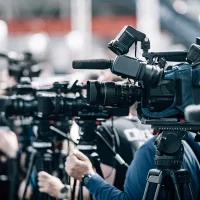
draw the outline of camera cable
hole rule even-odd
[[[129,166],[118,153],[116,153],[110,145],[102,135],[97,131],[96,132],[96,133],[99,137],[104,143],[113,155],[117,162],[121,165],[125,166],[127,169]]]

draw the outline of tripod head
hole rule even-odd
[[[81,136],[81,140],[89,143],[90,142],[94,142],[95,138],[96,140],[96,136],[95,132],[98,125],[100,125],[100,123],[105,121],[107,119],[99,119],[94,117],[93,119],[87,118],[77,118],[75,119],[76,123],[80,126],[81,130],[80,134]]]
[[[159,134],[155,142],[156,148],[156,153],[154,161],[155,161],[155,166],[159,169],[166,169],[177,170],[181,168],[181,166],[183,159],[183,155],[184,151],[183,147],[182,140],[186,140],[188,136],[188,131],[198,132],[200,129],[200,124],[196,123],[189,123],[184,121],[177,118],[169,119],[165,118],[160,120],[154,119],[149,120],[141,119],[142,123],[151,125],[154,129],[159,131]],[[199,139],[200,139],[199,135],[197,134],[195,138],[196,141],[200,141]]]
[[[177,197],[177,199],[182,199],[184,193],[182,189],[183,185],[187,184],[189,191],[190,199],[194,199],[192,189],[191,180],[189,172],[185,169],[181,169],[183,161],[184,152],[184,148],[182,140],[186,140],[188,136],[188,131],[192,130],[196,132],[200,128],[198,124],[191,124],[174,120],[173,122],[167,119],[161,120],[147,120],[147,124],[151,124],[153,128],[162,132],[157,136],[155,142],[156,150],[154,159],[155,169],[150,169],[147,178],[147,182],[143,196],[143,200],[147,200],[150,193],[149,190],[151,183],[156,184],[156,188],[154,198],[155,200],[159,198],[160,195],[164,194],[165,198],[169,199],[173,199]],[[165,191],[160,192],[161,188]]]
[[[155,142],[156,148],[156,153],[154,161],[155,163],[156,168],[162,170],[166,169],[173,170],[177,170],[181,168],[182,163],[183,159],[183,155],[184,151],[182,142],[180,141],[186,139],[188,134],[186,131],[162,131],[158,136]]]

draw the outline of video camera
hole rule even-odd
[[[120,106],[126,107],[133,104],[137,101],[139,102],[137,110],[138,114],[141,119],[150,120],[152,125],[154,120],[162,118],[169,118],[165,120],[168,124],[172,123],[171,119],[184,119],[183,115],[185,107],[192,104],[200,104],[200,53],[199,38],[197,38],[197,44],[192,44],[192,45],[189,51],[154,52],[149,52],[150,46],[150,42],[144,33],[142,33],[130,26],[125,26],[115,39],[108,44],[108,48],[118,56],[113,60],[106,60],[102,59],[96,60],[85,60],[73,61],[73,69],[110,69],[111,72],[124,78],[133,79],[134,83],[121,83],[107,82],[103,83],[96,81],[88,81],[87,85],[88,93],[87,98],[89,103],[93,105]],[[129,51],[129,48],[135,43],[136,45],[139,40],[141,43],[141,48],[143,51],[143,57],[147,60],[143,61],[126,55]],[[167,61],[172,62],[182,62],[175,65],[167,65]]]
[[[31,116],[37,119],[53,119],[70,116],[70,117],[75,116],[85,118],[108,118],[112,116],[123,116],[128,114],[128,109],[124,108],[104,108],[103,106],[95,105],[89,105],[86,100],[81,93],[85,86],[77,83],[78,81],[73,82],[75,83],[65,82],[59,83],[55,82],[52,87],[40,88],[36,89],[31,86],[30,82],[24,79],[22,79],[20,84],[8,89],[6,89],[15,95],[8,96],[0,96],[0,111],[4,113],[9,117],[14,115],[19,116],[23,116],[27,117]],[[67,97],[68,93],[78,93],[80,96]]]

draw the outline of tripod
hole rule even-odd
[[[34,150],[31,156],[28,170],[26,178],[26,183],[22,199],[23,200],[25,199],[25,197],[30,180],[32,171],[33,171],[34,165],[35,167],[37,172],[42,171],[42,170],[47,172],[51,174],[52,172],[53,151],[53,146],[52,142],[48,139],[49,133],[49,122],[44,120],[41,120],[39,124],[38,135],[37,139],[33,142],[33,146]],[[55,198],[49,196],[49,195],[41,193],[39,193],[39,197],[36,199],[43,200],[54,200]]]
[[[185,131],[164,131],[159,134],[155,142],[156,148],[156,153],[154,161],[156,168],[150,170],[147,177],[147,181],[143,197],[143,200],[147,200],[150,193],[150,188],[154,183],[156,186],[156,188],[153,200],[158,200],[161,194],[161,190],[164,190],[163,197],[164,195],[164,199],[171,200],[184,200],[184,192],[183,187],[185,183],[188,189],[190,194],[191,200],[195,199],[194,198],[192,190],[191,179],[189,173],[186,169],[181,169],[182,161],[183,163],[184,148],[181,140],[185,140],[189,134]]]
[[[97,147],[95,143],[95,139],[96,135],[95,133],[96,125],[96,120],[77,120],[78,125],[81,127],[81,137],[78,145],[77,146],[78,150],[85,154],[90,160],[97,173],[102,177],[103,177],[103,174],[100,165],[100,160],[99,156],[97,152]],[[83,199],[83,188],[82,184],[80,184],[78,194],[78,199],[81,200]],[[76,186],[77,180],[74,180],[73,188],[72,193],[72,198],[70,199],[74,200],[75,198],[76,190]],[[92,196],[93,195],[90,195],[90,199],[93,199]]]

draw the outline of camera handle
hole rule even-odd
[[[178,200],[183,200],[184,196],[183,185],[186,184],[189,190],[190,194],[192,200],[194,200],[192,189],[191,180],[188,170],[184,169],[181,169],[181,165],[183,161],[184,149],[183,145],[181,140],[185,140],[188,135],[187,131],[164,131],[159,134],[155,142],[156,148],[156,153],[154,161],[156,168],[150,170],[147,177],[147,181],[144,193],[142,200],[146,200],[148,197],[149,190],[151,184],[156,184],[156,189],[154,197],[154,200],[158,199],[161,188],[164,188],[164,191],[168,190],[168,192],[164,199],[174,199],[176,196]]]

